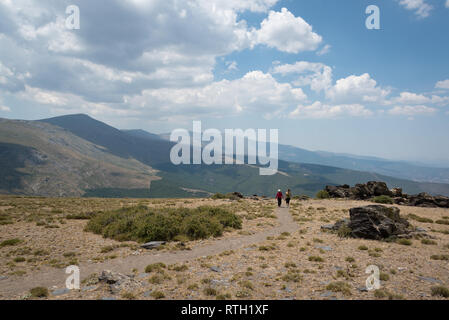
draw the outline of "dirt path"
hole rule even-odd
[[[234,250],[265,241],[267,237],[279,235],[283,232],[293,232],[299,229],[298,224],[294,222],[289,212],[288,208],[281,208],[276,210],[276,215],[278,219],[279,225],[270,229],[248,236],[241,236],[228,239],[217,240],[213,244],[192,248],[192,250],[159,253],[155,250],[154,254],[145,254],[118,259],[110,260],[100,263],[84,263],[80,264],[81,280],[93,273],[99,273],[104,270],[111,270],[117,272],[128,274],[135,268],[141,271],[149,264],[160,262],[167,264],[179,263],[191,260],[205,256],[215,255],[228,250]],[[61,288],[65,288],[65,281],[68,275],[65,274],[65,270],[56,269],[50,267],[44,270],[30,274],[19,279],[8,279],[0,280],[0,295],[6,298],[18,295],[24,293],[34,287],[40,286],[49,288],[54,287]]]

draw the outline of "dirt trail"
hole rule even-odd
[[[251,235],[218,240],[209,245],[196,247],[189,250],[159,253],[156,251],[152,254],[145,254],[110,260],[100,263],[83,263],[79,265],[82,279],[94,273],[99,273],[104,270],[111,270],[117,272],[128,274],[135,268],[141,271],[149,264],[160,262],[167,264],[179,263],[191,260],[205,256],[215,255],[228,250],[234,250],[265,241],[267,237],[279,235],[283,232],[293,232],[299,229],[298,224],[294,222],[289,212],[288,208],[277,208],[276,215],[278,219],[279,225],[270,229]],[[0,280],[0,295],[4,297],[12,297],[26,292],[31,288],[39,286],[50,288],[54,286],[58,288],[65,288],[65,281],[67,277],[64,270],[49,267],[43,270],[25,276],[19,279],[10,279]]]

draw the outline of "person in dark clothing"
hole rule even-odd
[[[285,199],[286,201],[287,207],[289,207],[291,196],[291,191],[292,190],[288,189],[285,195]]]
[[[281,207],[283,195],[280,189],[279,188],[275,198],[277,199],[278,203],[278,207]]]

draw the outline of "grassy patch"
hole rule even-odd
[[[413,242],[411,240],[407,239],[398,239],[396,242],[399,244],[409,246],[411,246]]]
[[[333,282],[327,285],[326,288],[328,290],[334,292],[340,292],[347,296],[351,295],[351,292],[350,287],[346,282],[340,281],[336,281],[338,282]]]
[[[439,260],[448,261],[449,259],[449,255],[432,255],[430,258],[433,260]]]
[[[317,256],[310,256],[308,259],[309,261],[314,262],[322,262],[325,260],[321,257]]]
[[[330,197],[329,193],[327,191],[323,190],[319,191],[316,195],[316,198],[319,199],[329,199]]]
[[[394,204],[394,202],[392,198],[388,196],[384,195],[380,196],[378,196],[371,199],[371,201],[375,203],[386,204]]]
[[[409,218],[422,223],[433,223],[434,221],[432,219],[418,216],[414,214],[409,214],[408,216]]]
[[[14,246],[19,244],[23,241],[19,239],[14,238],[16,239],[11,239],[2,241],[0,244],[0,248],[7,246]]]
[[[431,292],[432,296],[440,296],[445,298],[449,298],[449,290],[447,287],[441,286],[436,286],[431,288]]]
[[[35,298],[41,298],[48,297],[49,293],[47,288],[41,287],[36,287],[30,290],[30,292],[31,296]]]
[[[437,242],[429,239],[422,239],[421,242],[422,244],[429,245],[437,245]]]
[[[99,213],[90,219],[86,227],[86,231],[90,231],[97,234],[120,241],[136,241],[140,242],[153,241],[170,241],[181,234],[192,240],[197,239],[203,239],[212,236],[221,236],[225,228],[230,228],[241,229],[242,222],[240,217],[224,208],[208,206],[204,206],[192,209],[186,208],[149,208],[145,206],[135,206],[112,211]]]

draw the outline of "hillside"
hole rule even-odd
[[[130,188],[138,186],[142,188],[147,188],[151,180],[155,179],[154,170],[150,167],[132,159],[126,159],[115,156],[102,148],[58,127],[46,123],[30,121],[17,121],[0,119],[0,193],[48,196],[79,196],[83,194],[85,189],[94,188],[119,186],[123,188]]]
[[[365,183],[370,180],[385,181],[389,187],[402,187],[404,191],[411,194],[425,192],[436,194],[449,195],[449,185],[445,184],[416,182],[373,173],[321,165],[280,161],[278,174],[271,176],[260,176],[257,166],[241,165],[200,165],[188,165],[175,166],[169,162],[169,153],[172,143],[142,130],[130,130],[122,131],[84,115],[71,115],[38,121],[23,121],[1,120],[0,137],[0,162],[2,163],[0,193],[54,196],[117,197],[163,198],[204,197],[216,192],[223,193],[237,191],[249,195],[255,194],[271,196],[278,188],[289,188],[296,194],[314,195],[326,185]]]

